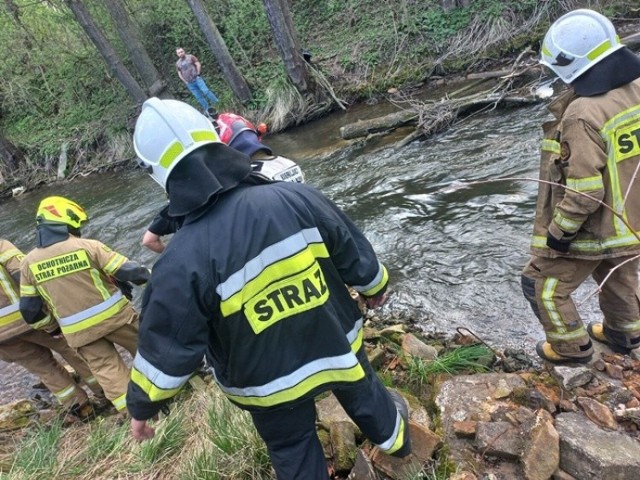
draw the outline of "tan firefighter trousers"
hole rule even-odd
[[[624,346],[631,346],[640,340],[640,304],[638,296],[638,268],[640,260],[629,256],[607,259],[590,260],[569,258],[549,258],[533,256],[522,272],[522,282],[523,292],[541,323],[545,331],[547,340],[559,354],[570,355],[579,353],[579,346],[588,343],[589,339],[586,329],[570,295],[591,275],[601,289],[598,295],[600,308],[604,316],[603,322],[605,327],[616,333],[616,339]],[[597,291],[595,284],[592,290]]]
[[[85,404],[88,400],[87,394],[74,380],[71,375],[53,355],[52,350],[58,353],[76,372],[87,386],[97,395],[102,396],[102,390],[88,366],[72,348],[68,345],[63,337],[55,338],[42,331],[35,330],[0,344],[0,359],[10,363],[17,363],[39,378],[64,407],[71,407],[76,404],[81,405]]]
[[[77,352],[90,367],[93,373],[104,390],[106,396],[120,412],[124,412],[126,407],[126,394],[130,373],[129,368],[116,348],[116,344],[127,350],[132,357],[136,355],[138,334],[138,318],[133,322],[122,326],[101,338],[93,342],[78,348]]]

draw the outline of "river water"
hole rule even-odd
[[[488,343],[499,347],[512,346],[533,351],[535,343],[544,336],[520,291],[520,269],[526,263],[537,189],[535,181],[511,181],[468,185],[464,182],[511,177],[538,178],[539,125],[548,117],[543,105],[489,113],[477,116],[427,140],[396,149],[393,144],[409,132],[401,130],[368,142],[340,140],[339,127],[355,120],[384,114],[392,107],[384,105],[354,107],[347,112],[340,112],[282,134],[269,136],[264,140],[278,153],[300,162],[308,181],[336,202],[364,231],[390,272],[392,295],[383,312],[417,320],[424,330],[452,334],[457,327],[468,327]],[[85,237],[98,239],[131,258],[151,266],[157,256],[139,245],[147,224],[166,201],[162,190],[140,169],[98,174],[53,186],[48,186],[0,203],[0,234],[26,252],[34,246],[34,216],[38,202],[47,195],[69,196],[87,209],[91,219],[83,231]],[[30,394],[30,386],[37,381],[19,367],[0,362],[0,404]],[[591,295],[593,283],[578,290],[578,301],[587,299],[580,307],[586,321],[597,319],[597,303]]]

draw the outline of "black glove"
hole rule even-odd
[[[114,278],[113,279],[115,284],[121,291],[124,296],[130,301],[132,300],[133,296],[133,287],[131,283],[118,280]]]
[[[50,336],[55,337],[62,335],[62,331],[59,325],[54,330],[48,331],[47,332]]]
[[[557,239],[550,233],[547,234],[547,238],[546,245],[550,248],[558,252],[563,253],[568,253],[572,241],[576,235],[574,234],[569,234],[562,232],[564,233],[561,239]]]

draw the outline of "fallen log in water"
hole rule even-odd
[[[486,72],[474,75],[473,82],[436,100],[422,101],[413,99],[405,100],[399,111],[376,118],[358,121],[341,127],[340,134],[343,139],[348,140],[391,131],[401,126],[414,125],[417,129],[395,145],[399,147],[417,139],[440,132],[474,112],[485,109],[492,109],[499,106],[532,104],[541,101],[532,93],[534,84],[538,82],[540,71],[538,64],[530,62],[529,64],[491,72]],[[490,79],[491,86],[481,91],[462,96],[461,95],[478,88]],[[524,51],[514,65],[519,64],[521,57],[529,51]]]
[[[410,110],[405,110],[368,120],[360,120],[354,123],[348,124],[340,128],[340,134],[343,139],[352,139],[361,137],[391,129],[397,128],[404,125],[417,122],[418,118],[418,112]]]
[[[531,94],[507,95],[502,92],[491,91],[471,95],[457,99],[443,98],[439,101],[420,104],[416,103],[409,108],[380,117],[364,120],[342,126],[340,130],[341,138],[348,140],[366,136],[372,134],[392,130],[405,125],[414,125],[423,132],[414,138],[436,133],[449,125],[458,118],[470,112],[486,107],[493,107],[511,105],[525,105],[540,102],[538,98]]]

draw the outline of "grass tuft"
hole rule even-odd
[[[416,357],[411,357],[408,366],[408,377],[410,382],[421,386],[429,382],[432,377],[441,374],[447,374],[452,375],[457,373],[466,372],[472,373],[489,371],[491,369],[486,365],[488,359],[493,358],[493,352],[484,345],[471,345],[457,348],[431,361],[426,361]]]
[[[62,418],[55,420],[51,425],[37,427],[22,443],[18,449],[11,469],[6,479],[19,479],[23,480],[36,479],[50,479],[55,478],[53,474],[57,460],[57,452],[58,446],[62,433]]]
[[[154,438],[149,441],[142,443],[140,450],[140,457],[145,464],[153,464],[172,455],[180,450],[186,437],[186,433],[183,424],[183,408],[176,408],[159,426],[156,431]]]
[[[207,417],[209,429],[208,438],[212,445],[211,454],[200,453],[199,462],[206,461],[210,466],[214,467],[217,474],[222,478],[243,478],[260,479],[272,478],[270,464],[265,444],[259,436],[248,413],[232,405],[223,395],[220,394],[212,398],[207,410]]]
[[[89,436],[87,440],[87,448],[86,455],[88,460],[95,461],[100,460],[112,455],[117,454],[124,446],[129,430],[128,422],[116,427],[108,422],[103,418],[98,418],[90,427]]]

